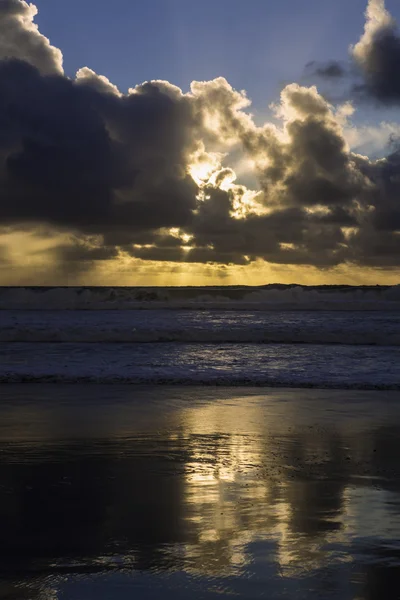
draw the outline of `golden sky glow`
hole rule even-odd
[[[383,270],[342,266],[324,271],[311,267],[280,265],[273,265],[258,261],[247,266],[229,266],[207,265],[192,263],[175,263],[146,261],[125,257],[112,261],[99,261],[90,267],[87,271],[83,270],[68,278],[64,270],[59,270],[59,265],[52,251],[42,251],[32,257],[29,252],[19,251],[18,256],[11,254],[12,260],[0,265],[0,285],[93,285],[182,286],[227,285],[244,285],[255,286],[278,282],[289,284],[317,285],[334,284],[361,285],[376,284],[385,285],[398,284],[398,272],[391,270]]]

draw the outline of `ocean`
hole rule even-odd
[[[400,287],[328,287],[272,286],[261,288],[0,288],[0,600],[38,600],[219,599],[232,596],[241,599],[379,600],[400,598]]]
[[[1,288],[0,293],[0,382],[72,382],[231,385],[379,389],[400,389],[400,287],[329,287],[272,286],[264,288],[39,288]]]

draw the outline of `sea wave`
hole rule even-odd
[[[56,287],[52,288],[36,287],[0,287],[0,309],[63,310],[111,310],[156,309],[263,310],[400,310],[400,286],[317,286],[275,285],[257,287],[235,286],[237,287],[155,288],[121,287]]]
[[[252,387],[281,388],[314,389],[373,390],[389,390],[400,391],[400,383],[350,381],[346,382],[328,381],[300,381],[296,379],[285,378],[281,380],[265,377],[234,377],[230,376],[208,377],[151,376],[95,375],[36,374],[35,374],[8,373],[0,375],[0,383],[5,384],[30,383],[92,384],[126,384],[138,386],[142,385],[169,386],[196,386],[219,387]]]
[[[320,344],[400,346],[400,324],[399,313],[395,311],[330,311],[234,311],[230,310],[220,311],[205,310],[189,311],[173,311],[161,309],[149,311],[87,311],[83,310],[63,311],[2,310],[0,320],[0,342],[73,343],[92,344],[96,343],[109,344],[113,343],[148,344],[161,343],[224,344]]]
[[[42,329],[18,327],[10,329],[0,329],[0,342],[17,343],[21,342],[48,343],[82,343],[87,344],[138,343],[149,344],[153,343],[234,344],[238,343],[253,344],[318,344],[396,346],[400,346],[400,331],[387,332],[373,331],[331,331],[315,329],[271,331],[258,329],[226,330],[217,331],[209,330],[188,330],[170,329],[163,331],[155,331],[147,329],[107,330],[65,328],[61,329],[47,327]]]
[[[135,384],[297,387],[344,389],[391,389],[400,390],[400,347],[287,345],[221,344],[114,344],[22,344],[0,344],[0,382],[126,383]]]

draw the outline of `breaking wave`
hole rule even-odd
[[[109,287],[56,287],[52,288],[38,287],[0,287],[0,309],[63,310],[118,310],[163,308],[168,309],[264,310],[400,310],[400,286],[314,286],[274,285],[259,287],[244,287],[166,288]]]

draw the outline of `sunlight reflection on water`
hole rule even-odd
[[[151,388],[62,386],[7,386],[0,410],[0,482],[1,554],[0,598],[46,600],[150,598],[218,598],[225,594],[243,598],[316,598],[359,599],[397,598],[400,573],[400,470],[398,462],[400,439],[400,410],[397,392],[343,392],[308,390],[255,391]]]

